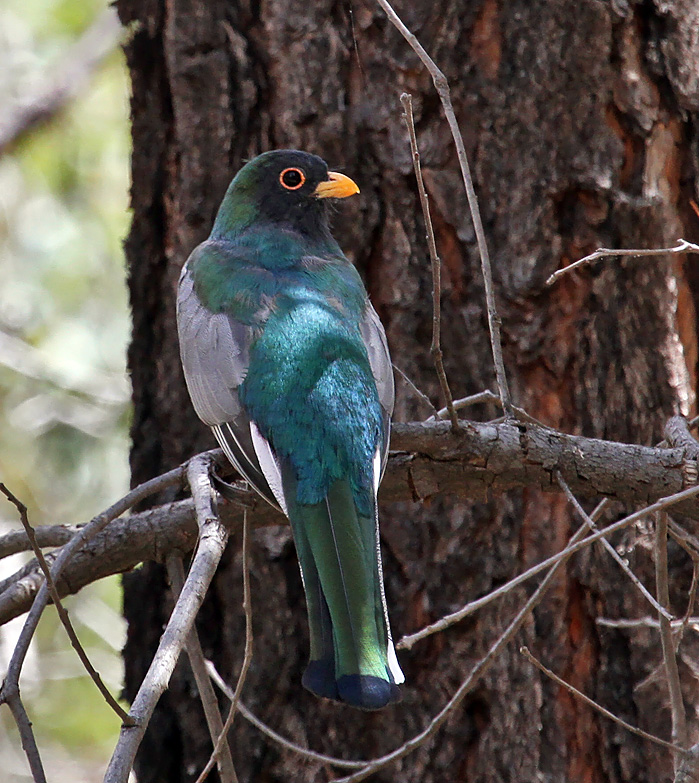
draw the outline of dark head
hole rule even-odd
[[[296,150],[275,150],[261,154],[246,164],[238,173],[231,183],[222,203],[211,236],[238,232],[256,221],[279,224],[313,235],[326,229],[325,198],[344,198],[359,192],[357,185],[345,175],[329,171],[326,162],[316,155]]]

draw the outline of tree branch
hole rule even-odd
[[[593,700],[554,673],[533,656],[526,646],[520,648],[520,653],[533,665],[549,678],[570,692],[579,699],[609,719],[615,722],[634,734],[661,746],[681,754],[685,752],[682,748],[644,731],[628,723]]]
[[[673,742],[683,748],[687,747],[687,729],[686,718],[677,663],[670,622],[663,613],[659,613],[660,632],[665,669],[668,682],[672,721],[672,736]],[[663,510],[656,515],[655,558],[656,584],[658,600],[665,608],[669,608],[669,594],[667,552],[668,516]],[[680,757],[675,755],[675,772],[679,769]]]
[[[196,626],[193,625],[185,646],[191,669],[194,675],[205,716],[211,739],[214,746],[223,732],[223,721],[211,680],[207,671],[206,664]],[[174,555],[167,558],[167,570],[172,589],[176,598],[181,594],[185,580],[184,568],[182,558],[178,555]],[[217,760],[217,764],[222,783],[238,783],[228,742],[224,742]]]
[[[414,123],[411,96],[404,92],[400,98],[404,111],[404,117],[408,130],[413,163],[420,201],[425,223],[426,235],[432,274],[432,302],[433,308],[431,353],[452,427],[455,431],[459,429],[459,420],[453,403],[453,399],[444,367],[441,345],[441,262],[437,253],[435,237],[429,207],[429,202],[422,175],[419,151]]]
[[[425,500],[443,493],[470,500],[522,487],[561,491],[553,475],[557,469],[576,496],[594,499],[606,497],[639,507],[681,491],[687,484],[684,448],[662,449],[571,436],[537,425],[471,422],[454,435],[448,422],[393,424],[390,458],[379,496],[381,503]],[[54,579],[60,596],[76,593],[85,585],[112,574],[127,571],[146,560],[163,561],[172,551],[189,552],[196,546],[197,530],[192,500],[182,500],[110,522],[109,528],[81,547],[84,528],[68,544],[75,553]],[[0,624],[26,611],[44,582],[36,562],[5,581],[5,589],[0,595]],[[256,526],[286,524],[286,518],[250,491],[232,484],[233,495],[250,509],[251,522]],[[221,521],[227,529],[241,529],[242,507],[232,503],[221,503]],[[150,482],[144,496],[182,480],[183,466]],[[678,501],[674,512],[698,520],[699,506],[695,498]],[[110,521],[136,501],[121,501],[106,513]],[[215,460],[223,459],[220,450],[205,453]],[[57,551],[63,557],[64,547]]]
[[[699,253],[699,245],[694,244],[682,239],[678,239],[676,246],[670,248],[632,249],[619,249],[599,248],[592,253],[557,271],[550,276],[546,281],[546,285],[550,286],[560,277],[583,265],[587,264],[600,258],[617,256],[636,257],[658,256],[666,254]]]

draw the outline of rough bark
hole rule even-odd
[[[493,261],[513,398],[534,416],[569,433],[649,445],[661,439],[664,419],[692,405],[697,367],[696,305],[699,275],[678,258],[601,262],[546,289],[543,281],[556,268],[601,246],[669,246],[680,236],[696,241],[697,223],[688,201],[696,196],[699,47],[694,0],[540,0],[413,0],[396,8],[445,72],[472,161]],[[298,147],[317,152],[358,179],[363,195],[341,206],[334,231],[363,274],[386,327],[394,360],[437,402],[438,387],[429,360],[430,300],[424,233],[397,96],[405,89],[414,95],[418,135],[444,268],[443,341],[447,371],[457,397],[494,385],[474,236],[448,132],[427,74],[372,0],[232,2],[117,0],[123,22],[138,21],[126,50],[133,81],[133,227],[126,245],[134,326],[129,362],[134,386],[132,480],[139,483],[212,444],[188,403],[179,365],[174,324],[174,292],[179,269],[193,246],[206,236],[228,180],[246,158],[273,147]],[[524,642],[553,669],[630,721],[669,737],[664,682],[649,677],[659,660],[659,643],[653,633],[599,627],[596,617],[637,617],[647,609],[612,561],[595,549],[573,562],[517,640],[434,741],[376,779],[414,781],[660,781],[671,773],[669,757],[609,724],[545,681],[516,652]],[[248,703],[270,724],[319,750],[363,758],[391,749],[424,725],[522,601],[522,591],[402,656],[408,681],[404,703],[373,716],[317,701],[299,687],[307,643],[301,583],[288,534],[260,532],[254,550],[255,658],[246,689]],[[475,503],[439,495],[426,504],[385,504],[381,510],[387,589],[396,634],[410,631],[479,595],[561,546],[573,527],[563,498],[526,490]],[[207,733],[190,674],[181,666],[158,710],[139,757],[138,781],[190,781],[208,753]],[[239,542],[234,536],[199,620],[204,649],[230,681],[235,679],[243,641]],[[158,640],[166,606],[163,570],[155,563],[126,578],[126,695],[133,695]],[[273,746],[244,724],[236,726],[233,753],[240,780],[324,780],[325,771]],[[646,536],[640,527],[616,542],[648,585],[652,571]],[[674,610],[681,612],[692,568],[676,552],[672,558]],[[397,421],[422,418],[424,410],[399,381]],[[686,699],[696,698],[697,682],[685,664]]]

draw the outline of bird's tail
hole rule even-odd
[[[332,484],[324,502],[311,505],[294,502],[295,490],[285,482],[285,495],[305,587],[311,640],[310,662],[303,677],[303,686],[319,696],[334,699],[367,710],[379,709],[400,699],[399,685],[404,679],[397,661],[391,638],[383,587],[375,498],[373,517],[363,516],[357,509],[349,482],[342,480]]]

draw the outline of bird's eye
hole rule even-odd
[[[285,189],[292,190],[296,190],[302,187],[306,180],[305,174],[301,169],[292,167],[283,170],[280,175],[280,183]]]

